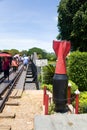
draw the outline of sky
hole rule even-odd
[[[24,50],[28,50],[34,47],[40,48],[48,52],[53,52],[53,40],[56,40],[56,36],[58,35],[57,20],[58,13],[57,12],[57,7],[59,3],[59,0],[0,0],[0,50],[7,49],[16,49],[20,51]]]

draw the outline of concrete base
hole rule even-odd
[[[87,114],[77,114],[79,115],[73,114],[61,114],[59,113],[55,115],[39,115],[35,116],[34,123],[34,130],[86,130],[87,128]]]

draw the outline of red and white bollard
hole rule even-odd
[[[80,91],[78,89],[75,91],[76,97],[76,103],[75,110],[75,114],[78,114],[79,102],[79,97]]]
[[[69,82],[68,87],[68,93],[67,91],[68,94],[68,98],[67,103],[70,104],[71,102],[71,84]]]

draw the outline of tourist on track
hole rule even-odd
[[[8,78],[8,82],[9,80],[9,72],[10,66],[10,62],[8,58],[9,57],[4,57],[3,59],[2,66],[4,73],[4,78]]]
[[[13,58],[12,63],[11,61],[11,65],[13,68],[13,72],[16,72],[18,68],[18,64],[19,66],[18,61],[16,58]]]
[[[29,62],[29,59],[26,55],[23,59],[24,70],[28,69],[27,68],[27,66]]]

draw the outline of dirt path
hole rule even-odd
[[[6,113],[10,115],[12,112],[12,114],[16,114],[15,118],[0,118],[0,125],[4,125],[9,126],[9,125],[11,126],[11,130],[34,130],[34,119],[35,115],[42,114],[43,114],[43,106],[42,108],[43,104],[42,105],[43,101],[43,91],[41,90],[25,90],[23,93],[22,97],[18,99],[9,99],[19,103],[19,105],[18,106],[6,105],[6,106],[3,112],[4,114]]]

